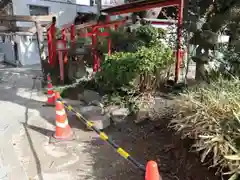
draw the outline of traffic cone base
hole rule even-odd
[[[70,127],[69,126],[70,130],[66,133],[64,133],[60,136],[57,136],[56,133],[52,134],[52,136],[50,136],[49,144],[50,143],[58,143],[70,141],[73,141],[75,138],[74,132],[72,131]]]

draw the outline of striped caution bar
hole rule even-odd
[[[100,137],[103,141],[106,141],[109,145],[115,149],[117,153],[125,159],[132,163],[135,166],[144,172],[145,172],[145,168],[144,165],[143,165],[136,160],[130,156],[130,154],[116,144],[103,132],[95,127],[93,123],[89,121],[85,118],[79,113],[71,106],[67,104],[66,103],[62,98],[56,100],[59,101],[64,104],[64,106],[67,110],[73,112],[85,125],[95,131]]]

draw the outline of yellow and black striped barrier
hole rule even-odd
[[[93,130],[99,135],[101,139],[108,143],[109,145],[115,149],[117,153],[125,159],[132,163],[134,166],[138,168],[144,172],[145,172],[145,166],[140,163],[132,157],[131,157],[129,153],[127,152],[122,148],[113,142],[105,133],[100,130],[96,128],[92,122],[88,120],[79,113],[71,106],[67,104],[66,103],[62,98],[56,100],[60,102],[61,102],[67,110],[73,112],[85,125]]]

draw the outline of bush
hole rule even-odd
[[[212,166],[221,168],[218,169],[222,172],[227,168],[231,171],[227,174],[233,174],[232,178],[237,178],[240,173],[240,101],[240,80],[220,80],[212,83],[211,87],[196,88],[183,95],[183,98],[180,100],[178,108],[179,112],[176,120],[172,120],[170,126],[182,133],[184,137],[188,137],[196,140],[193,146],[197,152],[201,152],[201,158],[202,162],[211,157],[212,159]]]
[[[129,53],[120,52],[114,53],[110,56],[106,56],[106,58],[101,65],[101,72],[96,74],[97,81],[100,85],[104,89],[112,91],[124,88],[126,88],[129,90],[133,88],[137,91],[141,91],[142,92],[146,91],[151,90],[158,84],[157,77],[157,73],[162,69],[166,68],[168,65],[173,63],[172,52],[170,49],[158,43],[158,46],[148,47],[142,47],[137,50],[137,52],[127,52]]]
[[[165,38],[165,31],[162,29],[158,29],[153,27],[149,25],[144,25],[146,26],[141,26],[136,29],[132,32],[128,32],[127,33],[126,28],[122,28],[122,27],[117,30],[109,30],[110,35],[109,37],[111,40],[111,47],[112,47],[111,51],[114,52],[135,52],[141,47],[145,46],[149,47],[154,44],[158,43],[161,39]],[[107,39],[104,37],[99,37],[98,42],[100,42],[97,48],[102,53],[100,54],[105,54],[108,52],[108,48]]]
[[[162,41],[166,33],[161,29],[157,29],[149,25],[141,26],[130,33],[121,28],[117,31],[110,31],[111,36],[110,36],[112,47],[112,56],[107,56],[107,40],[100,40],[101,44],[98,45],[98,49],[104,59],[101,65],[101,71],[96,73],[96,81],[99,87],[104,91],[108,93],[108,95],[105,99],[105,103],[112,103],[127,107],[132,112],[138,111],[141,107],[145,107],[145,104],[151,104],[146,101],[150,100],[149,96],[151,91],[158,87],[162,79],[159,77],[162,77],[160,71],[165,70],[174,62],[171,49],[166,46]]]

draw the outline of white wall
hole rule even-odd
[[[77,5],[75,4],[67,4],[63,3],[55,2],[56,1],[66,2],[68,0],[55,0],[51,1],[41,0],[12,0],[13,2],[13,9],[14,15],[30,15],[29,6],[30,5],[34,5],[45,6],[49,7],[49,13],[51,14],[55,14],[57,18],[57,26],[61,26],[68,23],[73,22],[75,17],[76,17],[77,11]],[[20,62],[24,65],[39,64],[40,62],[40,58],[36,40],[32,41],[30,35],[26,38],[18,36],[18,41],[17,39],[18,47],[18,54]],[[25,22],[17,22],[17,26],[31,26],[35,25],[33,23]],[[81,4],[86,4],[80,7],[88,8],[85,5],[89,5],[88,4],[90,0],[82,0],[78,2],[78,3],[81,2]],[[76,0],[72,0],[72,3],[77,3]]]
[[[33,5],[44,6],[49,7],[49,13],[52,14],[56,15],[57,19],[57,26],[61,26],[65,24],[67,24],[73,21],[78,11],[79,12],[92,12],[96,13],[97,11],[96,6],[90,6],[90,0],[12,0],[13,4],[13,11],[14,15],[30,15],[29,6],[29,5]],[[116,3],[111,3],[116,1],[106,0],[102,0],[102,5],[107,7],[108,6],[113,6],[121,4],[125,1],[123,0],[117,0]],[[33,23],[21,22],[17,22],[18,27],[19,26],[33,26]],[[71,1],[73,4],[67,2]]]
[[[69,0],[12,0],[13,4],[13,11],[14,15],[30,15],[29,6],[30,5],[32,5],[45,6],[49,8],[49,12],[50,14],[54,14],[57,18],[57,27],[73,22],[77,14],[77,12],[96,12],[96,6],[94,7],[90,7],[90,0],[70,0],[73,4],[67,3]],[[19,37],[18,42],[19,59],[23,65],[26,65],[40,63],[40,58],[38,50],[36,41],[31,41],[30,39],[26,39],[23,37]],[[17,26],[34,26],[34,24],[33,23],[25,22],[17,22]],[[110,0],[101,0],[103,1],[103,5],[104,5]],[[125,0],[120,0],[123,1]]]
[[[12,43],[9,41],[8,41],[4,43],[0,43],[0,52],[3,53],[4,53],[5,57],[5,61],[12,64],[16,64],[16,61],[13,47]]]
[[[17,36],[16,38],[18,45],[18,56],[19,60],[23,66],[26,65],[40,64],[40,57],[38,47],[37,45],[37,41],[31,38],[35,38],[32,36]]]
[[[75,3],[77,4],[90,6],[90,0],[75,0],[76,2]]]

